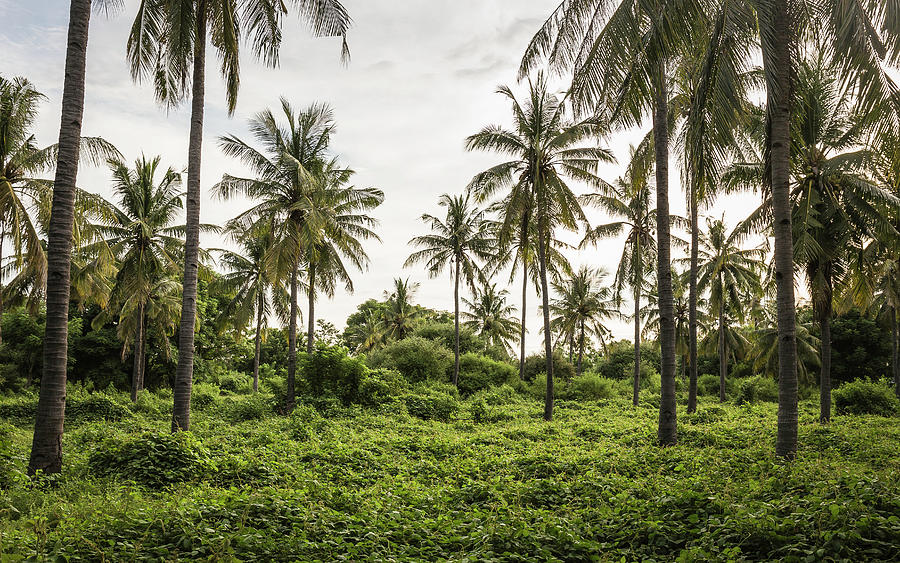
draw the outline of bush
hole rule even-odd
[[[250,396],[233,399],[225,403],[225,415],[228,420],[235,423],[244,421],[261,420],[273,413],[271,399],[259,394],[255,394]]]
[[[837,414],[849,414],[855,415],[866,414],[873,414],[883,416],[892,416],[900,410],[900,402],[889,384],[880,382],[874,382],[870,380],[856,380],[844,384],[833,391]]]
[[[217,404],[220,400],[220,393],[219,388],[214,385],[206,383],[197,383],[192,386],[191,395],[191,407],[199,411],[203,411]]]
[[[134,482],[151,489],[160,489],[177,482],[192,481],[201,477],[209,466],[209,458],[208,453],[194,436],[187,432],[171,433],[146,432],[136,436],[129,436],[123,439],[111,439],[104,442],[89,455],[88,466],[92,473],[99,476],[113,477]]]
[[[572,380],[567,392],[568,398],[579,400],[587,400],[610,399],[618,394],[617,381],[605,378],[595,374],[585,374]]]
[[[349,357],[347,349],[343,347],[319,344],[312,355],[300,354],[298,371],[302,379],[301,384],[301,392],[312,397],[332,396],[337,398],[346,406],[357,402],[357,398],[360,383],[367,370],[363,361],[359,358]]]
[[[33,396],[29,397],[17,397],[10,399],[4,399],[0,404],[0,419],[18,424],[33,424],[37,407],[37,398]]]
[[[703,396],[718,396],[719,390],[719,376],[711,374],[703,374],[698,377],[697,384],[697,394]]]
[[[633,378],[634,355],[634,349],[632,341],[622,340],[609,345],[607,354],[597,362],[596,371],[603,377],[610,379],[624,379],[629,380]],[[659,365],[660,359],[660,351],[658,345],[654,342],[645,342],[640,345],[641,354],[642,376],[645,369]]]
[[[105,421],[118,421],[133,416],[132,411],[127,407],[116,402],[104,394],[94,393],[82,398],[78,397],[68,398],[66,402],[66,422]]]
[[[248,394],[252,392],[252,377],[247,375],[232,371],[229,371],[219,376],[218,383],[220,390],[238,394]]]
[[[778,387],[776,381],[768,377],[760,376],[756,376],[742,380],[736,399],[737,404],[742,404],[758,402],[777,402],[778,398]]]
[[[23,465],[24,459],[19,459],[14,453],[11,437],[12,429],[5,425],[0,425],[0,490],[7,489],[11,487],[21,476],[18,466]]]
[[[498,361],[473,353],[467,353],[460,356],[459,391],[464,396],[468,396],[480,391],[509,382],[517,376],[516,368],[505,362]]]
[[[418,387],[414,394],[407,394],[402,397],[404,403],[409,414],[425,420],[437,420],[447,422],[454,416],[459,409],[459,402],[457,398],[449,394],[427,387]]]
[[[430,322],[424,324],[414,332],[414,336],[433,341],[452,351],[455,345],[455,328],[453,323],[444,323]],[[466,326],[461,324],[459,338],[460,354],[483,351],[485,347],[483,339],[476,335],[472,329]]]
[[[531,355],[526,358],[523,373],[523,377],[525,381],[532,382],[540,373],[546,375],[546,360],[544,355]],[[569,380],[573,378],[575,374],[575,367],[565,359],[559,351],[554,351],[553,358],[554,380]]]
[[[369,366],[377,368],[385,368],[397,370],[411,383],[417,383],[429,380],[440,381],[445,381],[447,372],[453,362],[453,355],[451,351],[437,343],[420,337],[413,337],[391,343],[381,349],[374,352],[369,358]]]
[[[520,401],[520,396],[518,391],[510,384],[506,384],[499,386],[490,388],[479,393],[474,396],[477,399],[483,399],[487,405],[497,406],[502,405],[512,404]]]
[[[359,385],[358,400],[361,405],[372,407],[376,407],[390,402],[408,388],[406,381],[398,371],[386,369],[378,369],[374,370],[368,370]]]

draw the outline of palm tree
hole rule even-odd
[[[548,258],[555,229],[575,230],[588,223],[579,202],[566,180],[582,181],[592,187],[605,185],[595,174],[599,163],[614,160],[608,150],[595,146],[582,146],[585,141],[599,139],[606,131],[603,120],[594,116],[578,121],[570,120],[566,115],[565,106],[558,97],[549,93],[546,80],[542,74],[529,83],[529,98],[522,106],[507,86],[497,90],[511,101],[514,119],[514,130],[508,130],[500,126],[488,126],[466,140],[467,150],[488,150],[508,155],[511,159],[476,175],[470,187],[481,201],[504,189],[509,191],[504,199],[508,204],[500,219],[499,240],[501,246],[507,246],[517,235],[524,240],[533,221],[537,231],[537,261],[540,280],[547,378],[544,415],[545,420],[551,420],[553,412],[553,367],[549,301]]]
[[[482,288],[474,290],[472,300],[463,298],[463,303],[470,309],[461,313],[467,324],[475,333],[483,338],[488,349],[501,350],[508,354],[512,352],[509,342],[515,338],[520,329],[520,322],[514,317],[516,310],[514,306],[507,303],[508,291],[504,289],[498,290],[495,284],[484,284]]]
[[[612,288],[602,284],[607,274],[604,270],[597,270],[582,266],[571,278],[563,282],[554,282],[553,287],[557,297],[550,303],[551,311],[555,316],[551,321],[557,332],[566,336],[570,342],[575,342],[578,350],[577,371],[578,376],[582,375],[584,353],[587,339],[591,336],[603,337],[606,332],[602,322],[619,314],[612,301],[613,293]]]
[[[641,297],[645,284],[645,277],[657,255],[656,234],[658,210],[651,208],[651,197],[648,182],[649,167],[647,159],[632,151],[632,161],[624,177],[619,178],[613,188],[583,196],[585,203],[600,208],[613,218],[612,222],[598,225],[589,230],[581,243],[582,247],[596,243],[605,238],[626,235],[623,251],[615,274],[613,286],[615,299],[620,303],[624,289],[630,286],[634,303],[634,351],[635,359],[633,377],[633,405],[638,406],[640,383]]]
[[[382,339],[395,341],[404,339],[411,335],[420,316],[420,309],[411,302],[419,286],[418,282],[410,284],[409,279],[395,278],[393,291],[385,291],[386,307],[381,320],[382,328],[380,332]]]
[[[240,80],[239,65],[241,36],[251,43],[253,54],[270,66],[277,66],[282,37],[281,24],[289,5],[296,8],[316,36],[345,36],[351,19],[339,1],[294,0],[288,3],[254,0],[238,3],[201,0],[172,0],[165,2],[142,2],[129,35],[127,53],[133,78],[139,81],[146,78],[153,81],[157,99],[168,106],[177,105],[190,95],[192,105],[188,155],[185,254],[182,313],[179,334],[179,356],[176,374],[172,431],[189,430],[199,256],[200,212],[200,176],[205,97],[205,67],[207,40],[211,42],[221,61],[221,72],[226,84],[226,98],[229,114],[235,110]]]
[[[734,313],[740,318],[745,297],[760,287],[760,275],[764,267],[763,261],[767,252],[767,247],[742,248],[740,242],[743,232],[740,227],[729,233],[723,219],[707,219],[707,230],[700,235],[699,247],[698,290],[703,291],[710,290],[710,306],[718,317],[717,344],[720,372],[719,399],[722,403],[726,400],[725,387],[728,369],[728,350],[735,351],[740,339],[728,330],[727,319],[728,313]]]
[[[235,326],[244,327],[255,317],[253,377],[253,391],[258,392],[260,351],[267,317],[275,311],[283,318],[288,297],[283,285],[277,283],[275,275],[271,268],[270,253],[275,243],[272,225],[263,223],[241,230],[236,227],[230,231],[230,235],[241,247],[241,252],[221,250],[220,261],[227,271],[218,281],[226,294],[234,294],[232,298],[219,313],[219,319],[227,318]]]
[[[485,219],[483,210],[471,205],[468,194],[455,196],[444,194],[439,198],[439,205],[446,208],[445,220],[425,213],[420,218],[429,225],[433,233],[413,238],[408,244],[422,249],[413,252],[407,259],[403,267],[408,267],[418,263],[425,263],[430,277],[436,277],[449,266],[453,273],[454,303],[454,369],[452,381],[454,385],[458,385],[459,368],[459,288],[461,275],[468,286],[474,291],[475,281],[484,282],[485,277],[478,262],[486,263],[495,255],[494,251],[495,243],[488,223]]]
[[[62,436],[65,410],[69,296],[70,286],[70,263],[77,175],[84,103],[85,77],[88,31],[91,12],[91,0],[71,0],[70,7],[59,141],[56,150],[56,167],[53,188],[52,209],[48,226],[47,259],[46,321],[44,339],[43,368],[28,472],[60,473],[62,464]],[[98,0],[97,6],[111,5],[115,0]]]
[[[686,271],[673,276],[673,288],[675,319],[676,345],[676,351],[682,359],[681,371],[687,370],[690,360],[691,348],[689,338],[690,333],[691,305],[689,298],[689,285],[690,272]],[[645,340],[658,334],[659,322],[658,292],[654,281],[644,297],[646,302],[641,308],[640,315],[643,324],[642,336]],[[701,297],[695,305],[695,322],[697,326],[705,330],[707,325],[706,318],[707,301]]]
[[[123,357],[133,340],[134,362],[131,391],[132,401],[143,388],[143,371],[146,336],[146,309],[152,305],[151,300],[154,290],[161,290],[160,283],[177,270],[183,251],[183,243],[179,237],[184,227],[174,225],[183,208],[180,175],[169,167],[157,181],[161,158],[157,156],[151,159],[143,157],[135,161],[133,170],[120,160],[110,160],[109,165],[112,172],[114,193],[118,197],[119,205],[108,203],[111,220],[96,227],[102,239],[87,249],[88,253],[96,255],[99,261],[107,260],[115,262],[117,271],[110,299],[112,304],[93,320],[95,326],[102,326],[114,316],[118,316],[119,337],[123,339]]]
[[[284,123],[280,123],[270,109],[264,110],[250,120],[250,127],[258,144],[265,148],[261,151],[232,135],[220,138],[220,146],[225,154],[238,158],[255,173],[256,178],[243,178],[226,175],[214,189],[220,197],[227,199],[241,194],[255,201],[254,205],[232,221],[243,229],[256,222],[273,225],[275,239],[270,258],[278,283],[288,277],[290,286],[290,311],[288,315],[288,335],[289,347],[286,407],[289,412],[294,407],[297,346],[298,293],[301,285],[300,272],[305,250],[325,243],[324,230],[334,218],[334,212],[320,206],[322,183],[326,169],[332,161],[328,152],[334,125],[332,109],[324,104],[314,104],[298,113],[285,98],[281,99]]]
[[[383,191],[373,188],[358,188],[346,185],[354,173],[351,169],[338,168],[336,161],[332,161],[324,169],[315,183],[316,188],[313,197],[318,214],[322,217],[318,222],[321,230],[318,242],[303,250],[307,271],[308,315],[307,352],[312,353],[314,345],[315,323],[315,301],[317,290],[323,290],[328,297],[333,297],[336,283],[342,280],[348,293],[353,291],[353,284],[344,262],[344,258],[361,271],[368,265],[368,256],[363,247],[362,240],[381,240],[372,228],[378,221],[364,212],[375,208],[384,201]]]

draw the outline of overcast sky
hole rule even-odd
[[[220,225],[247,207],[248,201],[217,201],[206,193],[225,173],[242,174],[245,170],[218,150],[216,138],[229,132],[250,140],[245,121],[263,108],[276,106],[283,95],[299,108],[320,100],[334,106],[338,127],[332,149],[357,173],[355,184],[381,187],[387,198],[377,211],[383,243],[371,242],[366,246],[372,263],[367,271],[355,274],[355,293],[339,292],[333,300],[319,302],[316,314],[340,327],[358,304],[369,298],[380,298],[397,275],[422,283],[416,301],[429,307],[452,310],[452,289],[450,275],[430,280],[421,268],[403,269],[409,239],[427,229],[418,217],[424,212],[439,214],[437,201],[440,194],[461,192],[474,174],[500,161],[498,156],[465,152],[464,139],[487,123],[509,123],[509,104],[495,92],[498,85],[508,84],[521,91],[515,82],[517,65],[528,41],[556,5],[557,0],[343,0],[355,22],[349,37],[352,59],[347,67],[339,63],[340,40],[312,39],[296,17],[286,19],[280,69],[267,69],[246,56],[242,60],[241,88],[236,115],[228,118],[214,54],[208,62],[206,118],[201,180],[204,191],[200,220]],[[99,135],[114,143],[130,162],[141,155],[161,155],[165,165],[180,169],[186,168],[189,106],[166,112],[155,103],[151,88],[132,83],[125,61],[125,42],[138,1],[127,0],[124,11],[114,16],[95,15],[91,25],[83,135]],[[0,75],[28,77],[46,97],[35,132],[40,144],[55,143],[58,133],[68,7],[64,0],[0,0]],[[596,249],[570,254],[571,262],[614,269],[622,250],[622,240],[609,240]],[[620,158],[620,165],[603,167],[600,174],[611,182],[622,172],[630,144],[638,142],[650,125],[643,130],[628,131],[603,142]],[[720,202],[709,214],[727,214],[732,225],[759,203],[754,195],[745,195]],[[110,197],[109,176],[106,170],[81,168],[79,186]],[[534,293],[529,298],[529,350],[540,347],[540,321]],[[670,181],[673,212],[685,212],[679,174],[674,157]],[[612,322],[615,336],[629,338],[632,328],[625,322]],[[212,248],[223,244],[214,237],[204,237],[201,243]],[[513,285],[510,296],[517,305],[520,293]],[[590,215],[595,224],[605,218],[594,211]],[[575,243],[577,236],[561,237]]]

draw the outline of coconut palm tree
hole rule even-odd
[[[468,311],[462,311],[461,316],[465,319],[465,324],[484,340],[488,350],[502,350],[507,354],[511,354],[512,350],[508,343],[518,335],[520,328],[520,323],[515,317],[516,307],[506,302],[510,292],[504,289],[498,290],[495,284],[484,284],[481,289],[475,288],[471,301],[463,297],[462,302],[468,307]]]
[[[719,361],[719,401],[726,401],[725,386],[728,370],[728,353],[744,349],[739,333],[729,331],[727,321],[729,316],[741,317],[746,295],[753,293],[760,287],[760,274],[764,269],[764,260],[767,253],[767,246],[743,248],[740,243],[743,233],[740,227],[729,232],[724,222],[724,218],[714,220],[707,218],[707,230],[700,235],[699,248],[698,290],[703,291],[710,290],[710,308],[718,316],[717,345]]]
[[[580,246],[594,245],[602,239],[626,235],[623,251],[614,277],[613,294],[620,305],[625,288],[631,288],[634,305],[634,343],[635,363],[633,375],[633,404],[637,407],[640,384],[641,298],[645,288],[647,274],[656,258],[657,249],[656,242],[657,214],[658,210],[651,208],[651,196],[648,182],[649,170],[648,161],[632,150],[632,160],[625,176],[618,179],[611,190],[604,190],[582,196],[585,203],[604,210],[614,221],[594,226],[587,232]]]
[[[395,341],[404,339],[411,335],[420,316],[420,309],[411,302],[419,286],[419,283],[410,283],[408,279],[395,278],[393,291],[385,291],[386,307],[381,320],[382,328],[380,332],[382,339]]]
[[[88,0],[71,0],[70,6],[59,140],[55,151],[56,163],[51,212],[48,225],[47,260],[46,318],[41,385],[28,472],[60,473],[62,464],[61,438],[64,420],[68,330],[68,317],[70,282],[70,263],[77,173],[80,156],[88,33],[92,1]],[[111,7],[118,2],[113,0],[97,0],[95,7]]]
[[[274,312],[283,318],[289,298],[283,285],[276,282],[276,276],[271,267],[270,254],[275,243],[273,229],[270,224],[260,223],[243,230],[236,227],[228,233],[241,247],[241,252],[220,250],[220,262],[227,271],[217,280],[225,294],[233,294],[233,298],[226,303],[219,313],[219,319],[228,319],[234,326],[244,327],[255,318],[253,377],[253,391],[258,392],[260,352],[261,344],[264,337],[266,319]]]
[[[556,332],[565,336],[570,342],[574,342],[578,349],[577,372],[578,377],[582,374],[583,360],[587,339],[593,336],[602,337],[607,332],[602,322],[618,314],[618,309],[613,302],[613,289],[603,283],[608,274],[603,270],[597,270],[582,266],[569,280],[553,282],[553,287],[557,297],[550,302],[551,313],[556,316],[550,321]]]
[[[171,168],[161,172],[159,156],[149,159],[142,157],[136,160],[132,169],[121,160],[110,160],[109,165],[112,173],[114,193],[119,203],[108,203],[111,220],[96,227],[101,239],[86,249],[89,253],[97,256],[100,262],[107,260],[114,263],[117,271],[108,307],[92,321],[98,328],[117,316],[120,339],[123,338],[123,357],[131,347],[134,353],[131,395],[133,402],[143,387],[143,371],[146,336],[145,332],[147,312],[154,290],[158,292],[170,286],[159,286],[174,271],[178,271],[183,252],[183,243],[180,237],[184,227],[176,224],[183,209],[183,195],[181,191],[181,176]]]
[[[346,36],[351,18],[339,1],[294,0],[288,3],[265,0],[251,0],[239,3],[202,0],[172,0],[141,3],[128,39],[127,56],[134,80],[152,79],[157,99],[171,108],[190,96],[192,106],[188,154],[185,254],[182,313],[179,334],[179,356],[175,385],[172,431],[189,430],[190,400],[192,379],[199,257],[200,211],[200,173],[205,100],[205,68],[207,41],[213,46],[221,62],[221,73],[226,85],[226,99],[229,115],[235,110],[240,81],[239,63],[242,39],[249,42],[254,55],[270,66],[277,66],[282,38],[281,24],[290,7],[295,8],[316,36]]]
[[[675,319],[676,343],[676,351],[682,360],[681,368],[683,372],[688,369],[690,361],[690,334],[691,304],[689,300],[689,287],[690,271],[676,273],[673,278],[673,288]],[[651,281],[651,286],[644,296],[645,304],[641,307],[640,315],[643,326],[641,335],[644,340],[654,337],[658,334],[659,323],[658,293],[655,282]],[[695,305],[695,324],[703,330],[707,330],[707,301],[701,297]]]
[[[540,279],[547,378],[544,415],[545,420],[551,420],[553,412],[553,380],[552,337],[550,326],[548,255],[555,229],[576,230],[587,223],[580,203],[567,182],[573,180],[583,182],[590,186],[598,187],[605,184],[595,175],[599,162],[609,162],[613,160],[609,151],[598,146],[585,146],[586,141],[599,139],[606,131],[604,120],[594,116],[581,120],[569,120],[562,100],[549,92],[546,78],[540,73],[535,80],[529,80],[528,100],[523,106],[507,86],[497,90],[512,103],[514,122],[513,131],[500,126],[488,126],[466,140],[467,150],[486,150],[508,155],[510,159],[475,176],[470,187],[481,201],[505,191],[503,199],[509,203],[499,221],[499,240],[501,246],[507,246],[517,235],[524,239],[533,220],[537,231],[537,265]]]
[[[269,257],[278,282],[289,279],[290,295],[288,321],[288,336],[289,346],[286,407],[289,412],[294,407],[297,352],[297,320],[299,315],[298,296],[304,251],[324,243],[324,229],[334,216],[326,207],[320,207],[322,184],[326,169],[332,161],[329,152],[329,143],[335,127],[331,108],[324,104],[314,104],[297,113],[288,101],[282,97],[282,122],[267,108],[249,121],[250,128],[262,151],[232,135],[220,138],[220,146],[225,154],[239,159],[256,174],[254,178],[244,178],[227,175],[213,189],[219,196],[226,199],[242,194],[254,201],[253,207],[234,218],[233,224],[243,229],[258,222],[273,225],[275,241]]]
[[[358,188],[346,185],[355,173],[351,170],[339,167],[334,159],[322,171],[320,176],[314,184],[315,190],[313,197],[318,214],[322,217],[318,222],[321,230],[318,242],[302,250],[307,269],[308,316],[307,352],[312,353],[314,345],[315,323],[315,302],[317,291],[323,291],[329,297],[333,297],[336,283],[343,282],[348,293],[353,291],[353,283],[345,264],[345,259],[358,270],[366,269],[368,262],[368,257],[362,244],[364,240],[382,240],[372,229],[378,221],[364,212],[374,209],[384,201],[383,191],[373,188]]]
[[[488,263],[495,255],[495,243],[489,223],[485,220],[484,211],[472,205],[468,194],[453,196],[444,193],[439,200],[439,205],[446,208],[445,220],[428,214],[422,214],[421,219],[429,225],[433,233],[416,237],[410,240],[409,244],[420,249],[410,254],[403,267],[409,267],[418,263],[425,263],[430,277],[437,277],[448,267],[452,269],[454,298],[454,369],[452,381],[454,385],[458,385],[459,368],[459,326],[460,322],[459,299],[460,277],[474,291],[476,281],[483,283],[486,279],[479,263]]]

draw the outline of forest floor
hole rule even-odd
[[[447,422],[412,417],[399,402],[376,409],[299,407],[289,418],[272,412],[270,396],[233,396],[195,403],[191,433],[175,436],[168,433],[170,395],[147,393],[132,407],[123,393],[70,401],[64,445],[64,474],[48,483],[30,484],[21,476],[30,444],[30,399],[0,399],[0,454],[7,462],[0,479],[0,561],[39,560],[141,561],[208,560],[224,561],[393,560],[516,561],[536,560],[597,561],[900,560],[900,419],[871,416],[837,416],[829,426],[817,424],[815,403],[802,402],[799,456],[788,464],[774,458],[776,404],[722,405],[704,397],[697,414],[687,415],[679,405],[679,445],[663,449],[655,444],[657,410],[651,399],[634,408],[626,399],[587,402],[559,401],[553,422],[541,421],[542,404],[498,391],[463,403]]]

